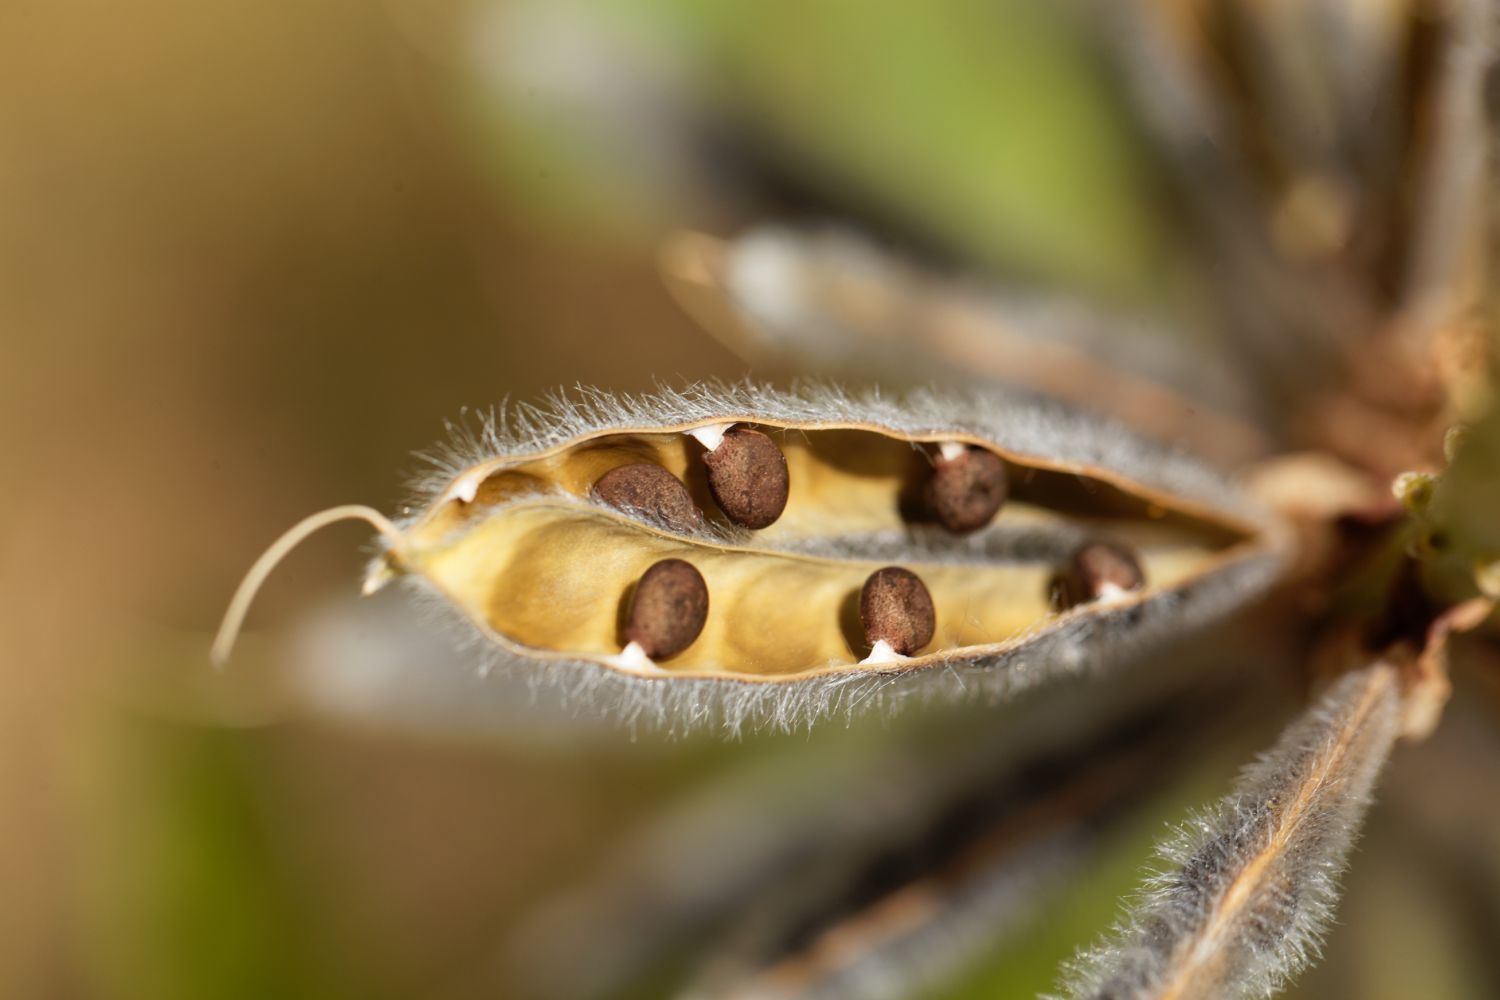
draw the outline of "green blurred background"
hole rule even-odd
[[[594,5],[493,0],[244,2],[8,0],[0,11],[0,445],[8,468],[0,514],[0,992],[19,997],[448,997],[497,995],[486,974],[505,931],[537,900],[586,874],[617,831],[714,769],[773,743],[530,747],[504,738],[417,736],[310,717],[245,683],[204,679],[206,639],[240,574],[271,537],[307,512],[341,502],[397,503],[412,452],[442,437],[444,417],[575,382],[633,391],[663,380],[744,374],[744,364],[692,327],[664,293],[653,259],[661,238],[683,225],[727,232],[778,205],[767,174],[804,197],[860,212],[978,269],[1139,305],[1173,297],[1179,282],[1142,162],[1095,57],[1063,12],[1020,1],[926,4],[697,3],[666,0]],[[1047,983],[1056,958],[1108,921],[1160,823],[1125,832],[1120,850],[1018,965],[988,970],[985,991],[1026,996]],[[323,595],[354,589],[360,536],[348,529],[311,542],[272,580],[251,623],[274,632]]]

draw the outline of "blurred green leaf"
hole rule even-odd
[[[976,262],[1023,276],[1119,296],[1159,293],[1167,258],[1163,228],[1151,209],[1145,161],[1098,58],[1065,8],[1016,0],[846,5],[773,2],[703,5],[673,0],[644,0],[628,5],[491,0],[476,25],[476,87],[469,95],[491,165],[551,210],[619,221],[661,209],[688,194],[681,160],[702,153],[677,130],[701,127],[703,115],[750,125],[750,137],[795,162],[809,183],[843,199],[859,199]],[[531,60],[532,50],[548,53],[551,61]]]
[[[318,892],[315,885],[295,885],[276,857],[270,827],[257,808],[255,759],[247,734],[124,718],[99,729],[97,738],[110,744],[87,755],[91,793],[83,803],[90,813],[81,824],[89,867],[80,883],[90,964],[98,996],[121,1000],[246,1000],[353,995],[353,982],[333,990],[314,960],[306,903]]]

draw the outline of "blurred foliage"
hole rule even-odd
[[[739,364],[691,329],[656,284],[652,256],[658,236],[677,225],[731,220],[753,211],[699,126],[728,121],[734,146],[757,149],[831,201],[850,200],[996,272],[1146,301],[1171,293],[1173,269],[1144,161],[1068,8],[1019,0],[845,5],[637,0],[621,4],[323,0],[286,6],[19,0],[0,10],[0,337],[0,445],[11,471],[0,549],[6,655],[0,674],[0,979],[20,996],[189,997],[488,996],[498,941],[536,902],[590,870],[621,830],[765,745],[635,743],[565,752],[423,739],[299,717],[252,729],[218,729],[184,708],[142,708],[135,641],[164,630],[202,645],[238,574],[273,533],[309,509],[351,499],[394,500],[408,452],[428,444],[460,409],[579,380],[635,390],[659,378],[741,375]],[[1126,835],[1047,919],[952,996],[1029,996],[1050,981],[1056,959],[1106,926],[1164,816],[1207,791],[1192,785]],[[287,622],[324,589],[351,588],[359,557],[345,536],[310,545],[267,592],[259,621]],[[1476,430],[1464,521],[1476,547],[1494,547],[1500,423]],[[175,662],[182,647],[164,641],[155,658]]]
[[[85,841],[80,887],[82,909],[88,920],[84,945],[86,976],[95,995],[124,998],[228,998],[372,996],[360,983],[358,963],[334,963],[326,943],[317,939],[318,908],[308,905],[327,890],[316,877],[294,878],[276,851],[277,817],[264,814],[255,788],[261,767],[243,733],[115,719],[101,725],[93,737],[101,742],[84,760],[100,772],[81,777],[79,827],[99,832]]]
[[[1491,406],[1487,413],[1463,433],[1451,466],[1438,483],[1434,522],[1448,533],[1448,544],[1462,565],[1459,570],[1473,571],[1477,565],[1494,563],[1500,559],[1500,519],[1495,515],[1500,509],[1500,407]],[[1489,570],[1497,575],[1496,583],[1500,583],[1500,570]]]
[[[1136,298],[1159,294],[1167,257],[1165,236],[1153,211],[1143,154],[1125,126],[1118,102],[1068,5],[1040,5],[1018,0],[860,6],[784,3],[701,4],[656,0],[624,5],[487,0],[471,47],[472,113],[506,184],[528,188],[546,206],[563,209],[571,223],[589,225],[714,191],[711,176],[692,175],[693,158],[711,154],[691,132],[712,118],[760,157],[781,156],[805,184],[830,200],[856,201],[941,244],[957,256],[1028,278]]]
[[[1238,762],[1228,753],[1218,752],[1203,759],[1168,793],[1151,796],[1130,819],[1112,832],[1102,850],[1066,888],[1047,901],[1026,930],[1010,937],[941,1000],[976,1000],[999,997],[1032,998],[1057,990],[1060,970],[1081,948],[1101,938],[1121,915],[1121,902],[1137,890],[1143,874],[1155,863],[1154,848],[1161,837],[1164,822],[1185,822],[1189,811],[1216,795]]]

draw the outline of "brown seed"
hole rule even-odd
[[[616,509],[628,512],[638,512],[653,520],[658,521],[673,532],[692,533],[703,527],[703,515],[680,480],[666,469],[650,463],[639,463],[617,467],[607,472],[594,483],[593,492],[598,499]]]
[[[1060,580],[1059,604],[1066,607],[1099,599],[1109,590],[1132,591],[1140,589],[1145,583],[1145,576],[1137,557],[1128,549],[1116,543],[1098,541],[1084,544],[1071,557],[1067,571]]]
[[[997,455],[983,448],[967,446],[953,458],[939,455],[934,460],[933,474],[926,486],[927,503],[939,522],[950,531],[961,534],[970,533],[988,525],[1003,504],[1008,494],[1008,478],[1004,462]]]
[[[777,520],[785,508],[789,493],[789,475],[785,455],[767,435],[749,428],[735,428],[726,433],[721,443],[704,456],[709,486],[716,502],[727,517],[736,524],[753,529],[765,528]]]
[[[864,583],[860,596],[860,614],[866,640],[872,646],[882,639],[901,655],[911,655],[932,641],[935,630],[935,611],[931,596],[927,588],[915,574],[901,567],[891,566],[875,571]]]
[[[708,590],[702,575],[689,562],[669,557],[648,568],[637,583],[631,601],[624,632],[626,640],[637,643],[652,660],[668,659],[680,653],[695,641],[705,625],[709,606]]]

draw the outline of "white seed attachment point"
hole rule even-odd
[[[398,575],[388,562],[382,560],[369,571],[361,587],[361,595],[367,598],[380,590]]]
[[[454,480],[449,489],[449,496],[465,503],[472,503],[476,496],[478,488],[485,477],[485,470],[481,467],[469,470]]]
[[[966,452],[968,446],[961,442],[949,441],[942,441],[938,447],[939,453],[942,458],[947,461],[953,461],[963,456]]]
[[[647,654],[639,642],[630,641],[618,655],[606,657],[606,661],[613,667],[643,676],[664,675],[667,671],[662,670]]]
[[[698,441],[709,451],[715,451],[723,441],[725,435],[734,425],[733,423],[710,424],[686,432]]]
[[[899,653],[883,638],[874,643],[868,656],[860,661],[860,665],[878,665],[904,662],[910,658]]]

